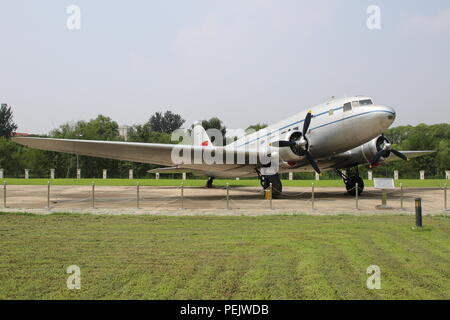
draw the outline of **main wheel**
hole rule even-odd
[[[364,188],[364,182],[362,178],[360,177],[349,177],[347,181],[346,186],[347,193],[353,196],[357,195],[356,194],[356,183],[358,183],[358,193],[360,196],[363,192]]]
[[[214,178],[213,177],[209,177],[207,181],[206,187],[208,188],[212,188],[213,186],[213,182]]]
[[[263,177],[262,183],[264,190],[266,190],[270,188],[270,184],[272,183],[272,198],[277,199],[281,198],[282,192],[282,184],[278,174],[274,174],[276,175],[264,176]]]

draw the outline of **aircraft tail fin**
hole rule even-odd
[[[209,137],[207,133],[201,124],[201,123],[198,122],[194,124],[193,133],[193,145],[200,146],[212,146],[212,144]]]

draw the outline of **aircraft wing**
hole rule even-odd
[[[367,165],[371,164],[367,162],[365,163],[361,163],[355,162],[351,152],[346,152],[333,156],[326,160],[319,160],[319,167],[326,169],[339,169],[346,168],[350,166],[359,165]],[[409,159],[410,159],[435,153],[435,151],[399,151],[403,154]],[[403,160],[392,153],[387,159],[383,158],[380,159],[380,163]]]
[[[162,144],[109,141],[61,139],[28,137],[13,137],[13,141],[19,144],[38,149],[52,151],[88,156],[144,163],[153,164],[172,167],[178,165],[172,161],[172,151],[177,148],[193,152],[216,152],[221,148],[225,151],[224,147],[193,145]],[[229,176],[242,176],[248,174],[254,175],[259,159],[256,154],[250,151],[240,150],[232,150],[234,158],[240,157],[246,159],[243,164],[227,164],[225,160],[222,164],[206,164],[201,156],[200,163],[184,164],[179,165],[178,172],[182,168],[203,172],[210,175],[220,172]],[[256,163],[252,164],[247,160],[251,157],[256,160]]]
[[[431,154],[437,152],[435,151],[399,151],[403,154],[409,159],[410,159]],[[391,153],[389,157],[382,162],[388,162],[392,161],[403,160],[392,153]]]

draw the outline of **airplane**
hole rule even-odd
[[[256,132],[250,133],[225,146],[213,145],[206,131],[198,123],[192,130],[192,142],[188,144],[179,143],[169,144],[140,143],[130,142],[62,139],[27,137],[13,137],[14,142],[33,148],[89,156],[161,165],[166,167],[152,170],[148,172],[173,173],[190,172],[208,177],[207,187],[212,188],[214,178],[258,177],[264,190],[272,186],[272,197],[276,199],[282,197],[282,186],[280,174],[288,172],[318,172],[336,170],[343,180],[348,193],[354,195],[358,184],[359,195],[364,191],[364,182],[359,174],[358,167],[362,165],[375,166],[387,161],[406,160],[435,152],[433,151],[398,151],[392,148],[392,143],[383,133],[397,119],[394,108],[374,103],[372,98],[367,96],[353,96],[342,98],[333,98],[323,103],[303,111]]]

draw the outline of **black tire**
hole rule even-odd
[[[263,176],[263,186],[264,190],[266,190],[270,188],[270,183],[272,183],[272,197],[273,199],[277,199],[281,198],[282,192],[282,184],[278,174],[274,175],[268,176]]]
[[[360,195],[363,193],[364,189],[364,182],[362,178],[360,177],[352,177],[347,180],[346,187],[347,193],[352,196],[355,196],[356,194],[356,183],[358,183],[358,194]]]

